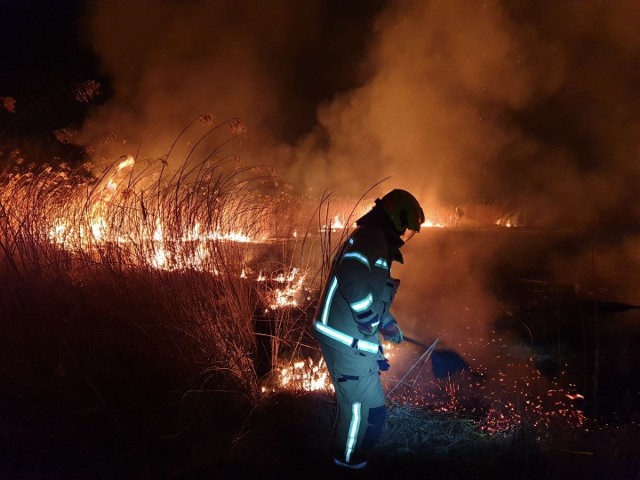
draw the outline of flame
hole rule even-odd
[[[271,279],[271,284],[278,284],[267,290],[267,302],[270,309],[275,310],[285,308],[297,307],[304,290],[304,282],[306,278],[305,274],[301,273],[299,269],[294,267],[287,272],[281,272]],[[266,277],[261,271],[256,280],[260,282],[266,282]]]
[[[524,225],[517,223],[517,221],[516,220],[512,218],[507,216],[508,217],[502,217],[497,219],[495,222],[496,225],[499,226],[507,228],[517,227],[521,227]]]
[[[421,225],[421,227],[430,228],[443,228],[446,226],[442,223],[436,222],[429,219],[426,219]]]
[[[334,231],[345,229],[346,227],[346,223],[340,215],[336,215],[329,223],[328,225],[323,225],[321,229],[322,232],[331,231],[336,232]],[[429,219],[426,219],[421,225],[421,227],[430,228],[444,228],[446,224]]]
[[[262,391],[292,390],[312,392],[313,391],[322,391],[333,392],[334,388],[323,360],[322,358],[317,364],[310,357],[303,360],[293,361],[290,366],[281,368],[276,379],[276,384],[274,388],[263,386]]]
[[[346,228],[346,224],[339,214],[336,214],[331,220],[328,225],[323,225],[319,231],[324,232],[330,231],[334,232],[338,230],[342,230]]]
[[[52,199],[57,200],[45,211],[48,215],[43,230],[51,243],[71,252],[94,253],[104,247],[115,245],[131,258],[159,270],[178,270],[188,268],[219,275],[216,265],[216,242],[255,243],[266,241],[266,237],[258,237],[240,229],[207,227],[197,218],[191,218],[183,224],[173,225],[166,219],[173,214],[191,212],[164,212],[160,203],[149,213],[144,206],[143,191],[136,191],[135,186],[123,183],[136,165],[134,159],[129,157],[112,169],[113,173],[97,185],[73,184],[67,175],[44,170],[44,177],[35,179],[32,173],[9,178],[9,187],[0,191],[3,203],[10,206],[13,199],[17,205],[33,191],[28,182],[51,182]],[[543,397],[531,395],[522,386],[512,387],[524,401],[517,409],[514,401],[492,400],[481,425],[490,433],[513,427],[526,414],[536,418],[540,424],[551,421],[552,416],[568,418],[577,424],[584,421],[583,413],[562,401],[583,399],[583,395],[564,393],[559,389],[547,391],[548,397],[555,400],[553,411],[543,406]],[[270,275],[260,272],[252,278],[261,284],[265,296],[265,305],[272,310],[286,309],[298,306],[305,291],[305,273],[297,268],[289,268]],[[311,358],[294,360],[290,365],[278,371],[276,389],[333,390],[326,366],[322,360],[316,363]],[[423,406],[450,412],[458,412],[463,408],[465,391],[457,384],[436,385],[411,400]],[[325,229],[335,230],[345,228],[346,223],[337,214]],[[239,225],[222,212],[217,225]],[[253,274],[251,269],[242,265],[238,278],[250,278]],[[444,227],[442,223],[426,220],[422,226],[427,228]],[[508,388],[509,379],[502,374],[495,384]],[[508,216],[498,220],[497,225],[515,226]],[[390,359],[394,354],[393,345],[386,344],[385,355]],[[15,201],[10,195],[20,197]],[[444,399],[432,392],[443,395]],[[61,192],[62,199],[56,196]]]
[[[129,166],[133,166],[135,162],[134,158],[132,156],[128,156],[125,160],[119,163],[116,169],[117,171],[118,172]]]
[[[271,389],[271,391],[284,390],[307,391],[308,392],[319,390],[335,391],[323,359],[321,359],[316,365],[311,358],[293,361],[292,366],[287,368],[279,369],[276,387]],[[383,342],[383,349],[385,357],[390,360],[394,359],[395,350],[395,344],[387,342]],[[263,391],[268,390],[264,386]]]
[[[266,237],[259,237],[232,228],[211,230],[205,229],[199,221],[181,228],[175,225],[171,229],[161,215],[163,210],[157,210],[154,217],[141,208],[137,198],[144,199],[144,187],[135,188],[128,179],[136,162],[130,155],[111,169],[112,173],[93,185],[88,185],[87,192],[69,187],[65,191],[66,197],[62,199],[63,208],[51,209],[51,217],[46,220],[48,224],[47,237],[53,244],[72,252],[95,251],[109,245],[117,245],[154,268],[161,270],[177,270],[187,268],[210,270],[215,258],[214,242],[259,243],[266,241]],[[13,178],[15,185],[28,191],[31,177],[26,175],[21,178],[17,176]],[[55,181],[70,181],[70,175],[55,176]],[[167,236],[167,232],[183,231],[177,239],[175,232]],[[217,223],[225,224],[223,215]],[[231,223],[239,223],[235,217]],[[49,168],[45,173],[53,173]]]

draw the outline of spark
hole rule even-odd
[[[585,397],[582,395],[578,393],[574,394],[566,394],[566,397],[572,400],[584,399]]]

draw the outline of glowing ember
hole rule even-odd
[[[582,395],[578,393],[574,394],[566,394],[566,397],[572,400],[583,400],[585,397]]]
[[[567,398],[574,400],[582,399],[581,395],[569,395],[554,381],[551,388],[536,392],[546,382],[538,371],[531,370],[530,376],[524,375],[511,377],[501,370],[490,376],[479,370],[472,372],[465,372],[453,378],[443,379],[424,379],[420,382],[408,382],[404,390],[397,389],[392,401],[472,420],[481,430],[489,434],[498,434],[514,430],[524,424],[534,428],[541,434],[554,426],[559,425],[572,428],[582,428],[586,420],[583,412],[574,405],[566,402]]]
[[[580,394],[568,394],[554,382],[552,387],[540,393],[535,393],[533,389],[534,384],[545,383],[538,371],[531,371],[531,377],[524,376],[511,379],[502,371],[496,372],[495,377],[487,378],[486,372],[477,371],[471,374],[464,373],[460,378],[443,380],[424,378],[421,382],[407,381],[405,391],[392,395],[391,401],[399,404],[408,405],[461,418],[469,419],[483,432],[491,435],[511,432],[525,424],[536,429],[538,435],[544,435],[552,426],[561,425],[579,429],[585,425],[586,420],[583,412],[562,398],[577,401],[585,398]],[[316,366],[311,359],[294,361],[290,367],[281,369],[278,373],[277,384],[271,391],[284,389],[302,391],[325,390],[329,392],[333,391],[328,373],[321,360]],[[384,341],[383,346],[386,358],[393,359],[397,345]]]

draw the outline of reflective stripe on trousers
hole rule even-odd
[[[343,462],[352,464],[362,462],[374,446],[381,434],[386,411],[385,398],[376,361],[370,357],[363,357],[348,353],[340,352],[330,347],[321,344],[328,371],[333,381],[338,409],[337,426],[335,434],[333,451],[335,458]],[[368,373],[362,373],[362,365],[371,365],[366,369]]]
[[[351,457],[354,450],[360,427],[361,415],[361,402],[356,402],[352,404],[352,413],[348,433],[344,457],[347,463],[351,462]]]

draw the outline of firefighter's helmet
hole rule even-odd
[[[394,189],[379,199],[379,203],[385,212],[393,222],[398,232],[403,233],[406,229],[418,232],[420,231],[421,224],[426,220],[422,209],[419,203],[415,197],[407,191],[400,189]]]

